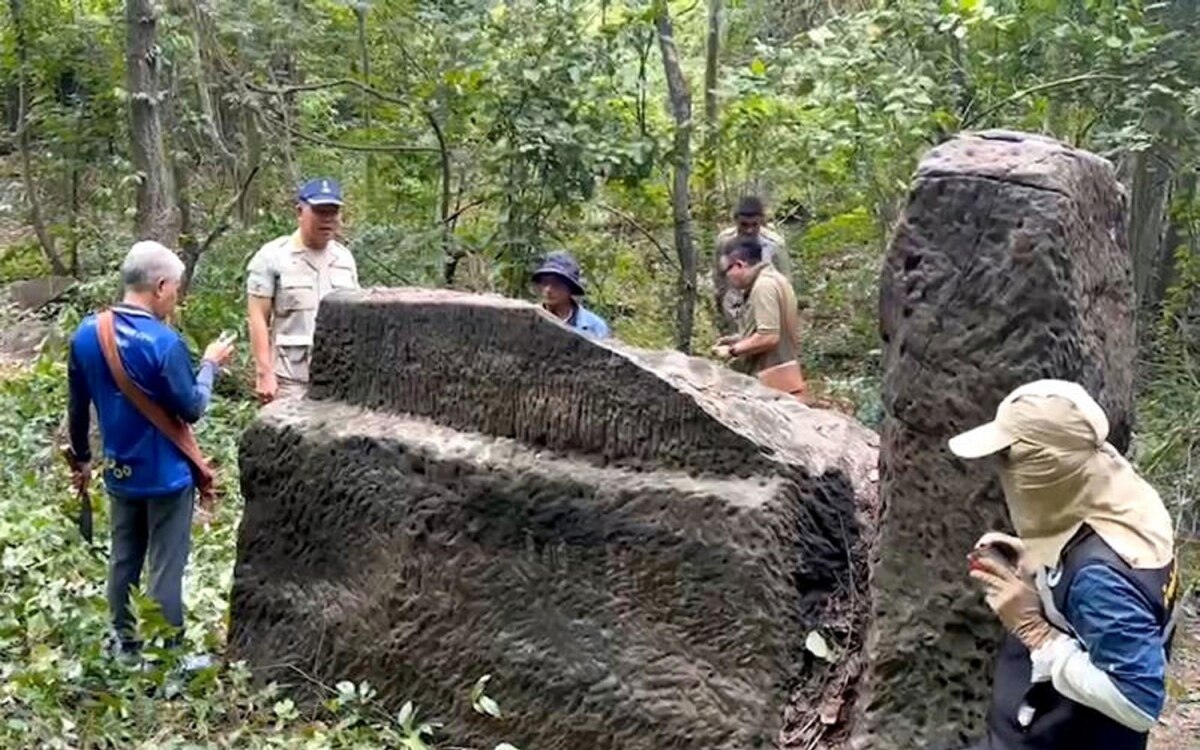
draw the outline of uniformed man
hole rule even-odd
[[[739,333],[721,338],[713,349],[714,355],[723,360],[731,360],[734,368],[744,373],[756,376],[767,385],[803,399],[807,392],[798,361],[800,340],[796,299],[790,283],[764,256],[762,245],[756,236],[738,237],[722,254],[724,274],[733,287],[744,294],[747,301],[741,312]]]
[[[317,178],[304,183],[298,191],[296,208],[298,229],[263,246],[253,257],[248,268],[248,311],[250,340],[256,368],[256,395],[263,405],[281,396],[302,395],[309,381],[309,366],[319,301],[335,289],[359,289],[356,265],[350,252],[334,238],[341,226],[342,191],[339,184],[331,178]]]
[[[1045,379],[1018,388],[999,405],[995,420],[950,440],[950,451],[964,459],[993,458],[1017,537],[991,532],[980,538],[970,564],[972,577],[982,585],[987,603],[1008,632],[998,654],[986,737],[974,750],[1049,750],[1054,749],[1143,750],[1163,707],[1177,583],[1172,520],[1159,495],[1106,440],[1110,425],[1104,412],[1081,385]]]
[[[722,259],[734,242],[743,237],[757,238],[762,247],[764,260],[769,261],[791,282],[791,264],[783,235],[766,226],[764,202],[758,196],[745,196],[739,202],[733,216],[735,224],[718,234],[714,256],[713,279],[719,330],[726,335],[735,330],[746,296],[745,291],[731,285],[725,273]]]

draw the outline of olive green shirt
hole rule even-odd
[[[739,369],[750,374],[755,374],[770,367],[796,360],[799,352],[799,329],[796,297],[789,280],[767,260],[759,265],[757,274],[740,316],[740,336],[743,340],[757,333],[766,334],[779,333],[779,342],[774,349],[739,358]]]

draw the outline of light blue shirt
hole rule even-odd
[[[576,303],[575,310],[567,324],[581,333],[592,338],[606,338],[610,336],[609,326],[604,319]]]

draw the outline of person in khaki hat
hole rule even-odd
[[[1080,385],[1058,380],[1042,380],[1020,387],[1001,402],[993,421],[953,438],[948,447],[959,458],[994,460],[1017,537],[995,532],[983,535],[970,556],[970,575],[984,590],[986,600],[1008,632],[998,655],[986,737],[974,750],[1040,750],[1067,749],[1142,750],[1163,706],[1176,584],[1172,521],[1157,493],[1106,440],[1110,426],[1102,409]]]

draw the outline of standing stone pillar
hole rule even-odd
[[[991,419],[1000,400],[1015,386],[1043,377],[1080,381],[1106,409],[1112,425],[1110,440],[1124,450],[1130,435],[1135,347],[1132,286],[1121,189],[1107,160],[1039,136],[995,131],[960,136],[931,150],[920,163],[907,206],[888,251],[881,283],[881,325],[884,350],[884,421],[880,458],[882,516],[872,571],[873,618],[866,689],[860,700],[859,747],[883,750],[918,748],[955,750],[980,737],[991,685],[992,659],[1001,631],[967,576],[966,555],[982,532],[1009,527],[999,486],[986,462],[963,462],[947,452],[946,440],[960,431]]]

